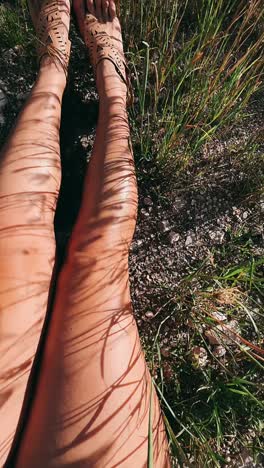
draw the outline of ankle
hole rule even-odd
[[[54,87],[60,89],[64,91],[66,84],[66,75],[60,63],[55,61],[48,56],[44,56],[40,63],[40,67],[38,77],[38,81],[48,86]]]

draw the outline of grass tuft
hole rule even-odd
[[[26,0],[15,0],[13,7],[8,3],[0,5],[0,37],[1,47],[6,48],[12,48],[16,46],[20,46],[25,47],[29,42],[29,31],[27,21],[27,11]]]
[[[162,163],[175,156],[184,145],[185,154],[193,154],[225,125],[234,120],[247,105],[252,95],[262,87],[264,67],[263,49],[264,39],[264,17],[262,0],[255,0],[251,2],[238,0],[209,0],[200,2],[192,0],[167,0],[161,3],[154,0],[150,2],[136,0],[132,2],[125,0],[121,2],[122,18],[134,82],[136,97],[134,107],[131,112],[138,158],[147,159],[155,158]]]
[[[165,420],[176,466],[218,467],[225,463],[231,446],[233,451],[232,456],[238,455],[242,447],[259,457],[263,452],[262,439],[263,429],[264,388],[261,378],[264,366],[263,332],[264,312],[259,305],[263,294],[263,258],[252,258],[247,250],[248,259],[240,264],[221,267],[221,252],[213,267],[210,262],[205,262],[178,285],[172,298],[170,312],[165,311],[160,323],[153,346],[148,355],[151,360],[153,373],[156,377],[155,384],[165,412]],[[166,354],[162,353],[162,335],[164,326],[173,328],[173,324],[177,324],[176,346],[167,345]],[[182,333],[185,338],[181,341]]]

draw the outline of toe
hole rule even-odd
[[[100,20],[101,20],[103,16],[102,9],[102,0],[95,0],[95,7],[96,17]]]
[[[110,17],[109,12],[109,0],[102,0],[102,9],[103,17],[104,21],[109,21]]]
[[[86,1],[88,12],[92,14],[92,15],[96,15],[96,13],[94,5],[94,0],[86,0]]]
[[[85,9],[84,0],[74,0],[73,2],[73,6],[78,24],[81,35],[83,36],[84,32],[84,25],[85,13]]]
[[[109,10],[110,18],[113,19],[116,17],[116,7],[115,2],[114,0],[110,0],[109,3]]]

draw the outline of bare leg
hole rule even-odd
[[[71,239],[67,259],[59,279],[55,304],[46,343],[40,376],[31,413],[18,456],[17,467],[112,467],[146,467],[148,450],[148,428],[150,413],[150,400],[153,413],[152,422],[154,453],[154,466],[158,468],[170,466],[167,443],[158,401],[154,391],[151,399],[151,381],[142,351],[130,301],[128,270],[128,251],[135,228],[137,204],[137,191],[133,160],[129,143],[129,131],[126,110],[126,87],[120,80],[111,61],[102,61],[97,70],[97,81],[100,97],[100,114],[94,151],[87,175],[81,210]]]
[[[60,167],[59,134],[62,95],[65,87],[65,73],[47,59],[42,62],[36,83],[0,158],[0,419],[1,423],[0,440],[0,467],[4,463],[12,442],[18,421],[29,375],[39,339],[46,311],[49,288],[54,261],[55,248],[53,224],[54,210],[56,205],[60,183]]]

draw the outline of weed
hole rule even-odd
[[[16,0],[14,6],[12,7],[6,4],[0,5],[0,37],[1,47],[6,48],[11,48],[17,46],[21,46],[26,47],[29,42],[29,29],[27,19],[27,13],[26,0]]]
[[[197,150],[226,124],[237,117],[254,93],[261,88],[264,69],[263,50],[264,33],[262,0],[255,0],[251,2],[236,0],[214,0],[198,2],[189,0],[181,1],[167,0],[161,3],[156,1],[148,2],[136,0],[133,2],[122,0],[121,5],[131,66],[133,73],[136,97],[132,117],[136,146],[140,158],[150,159],[155,157],[162,163],[170,157],[174,158],[183,144],[186,153],[192,154]]]
[[[170,313],[165,310],[152,347],[148,354],[151,360],[156,387],[165,412],[165,420],[171,445],[171,450],[180,466],[187,466],[192,463],[198,467],[219,467],[226,463],[227,454],[234,456],[244,447],[257,455],[262,452],[261,445],[261,436],[263,428],[264,388],[260,376],[263,371],[264,351],[261,345],[263,341],[263,325],[264,315],[258,299],[263,296],[263,258],[256,258],[251,256],[249,247],[241,264],[221,266],[221,255],[219,254],[213,267],[211,263],[205,262],[191,274],[183,279],[171,295],[171,306]],[[178,327],[176,337],[178,344],[176,348],[169,345],[165,355],[162,351],[162,329],[166,323],[171,328],[175,315],[177,319]],[[194,363],[192,358],[194,349],[204,351],[205,361]],[[240,329],[233,329],[236,320]],[[181,332],[185,337],[184,341],[180,340]],[[248,433],[254,435],[249,438]],[[254,334],[254,345],[252,340]]]

